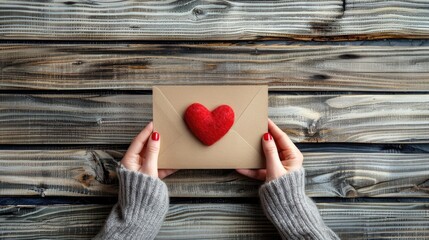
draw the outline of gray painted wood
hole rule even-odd
[[[343,239],[427,239],[429,235],[429,213],[428,204],[422,203],[318,203],[317,205],[327,225],[331,227]],[[172,204],[157,239],[269,239],[278,239],[276,230],[263,214],[260,206],[251,204]],[[89,239],[99,231],[111,208],[109,205],[53,205],[49,206],[0,206],[0,232],[2,238],[11,239]]]
[[[288,46],[260,44],[237,44],[212,43],[208,44],[36,44],[17,45],[13,44],[0,45],[0,89],[6,90],[13,89],[59,89],[63,90],[78,89],[109,89],[150,90],[153,85],[172,84],[176,85],[199,84],[269,84],[270,90],[293,91],[301,90],[312,91],[429,91],[429,47],[332,46],[306,46],[296,45]]]
[[[135,0],[105,1],[93,0],[51,1],[8,0],[0,2],[1,39],[57,39],[68,40],[72,39],[87,40],[250,40],[281,38],[290,38],[308,40],[326,40],[398,38],[427,38],[429,34],[429,11],[424,1],[379,1],[363,0],[295,1],[290,0],[272,1],[225,1],[221,0],[209,1],[200,0],[162,1],[141,1]]]
[[[324,152],[324,147],[319,147],[319,152],[304,152],[304,165],[307,176],[307,195],[314,197],[341,197],[345,198],[364,197],[429,197],[427,190],[429,177],[429,154],[393,153],[369,153],[353,151],[353,146],[350,146],[349,152]],[[117,196],[118,184],[115,170],[116,164],[122,157],[122,151],[104,150],[0,150],[0,196],[78,196],[82,197],[99,196]],[[163,180],[168,184],[170,197],[257,197],[257,191],[262,182],[249,179],[237,173],[233,170],[181,170]]]
[[[301,95],[271,94],[269,98],[269,117],[275,121],[295,142],[342,142],[385,143],[429,143],[429,95],[424,94],[372,95]],[[151,95],[130,94],[117,94],[101,93],[99,94],[0,94],[0,110],[0,144],[129,144],[132,139],[152,118],[152,104]]]

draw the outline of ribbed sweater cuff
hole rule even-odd
[[[267,216],[277,228],[284,239],[336,239],[335,234],[324,224],[322,219],[315,204],[305,193],[305,172],[302,167],[301,169],[292,171],[277,179],[271,181],[262,185],[259,191],[262,206]]]
[[[143,173],[129,170],[122,165],[119,165],[117,169],[120,187],[119,197],[118,201],[125,211],[127,217],[135,219],[145,218],[145,220],[150,221],[150,218],[157,218],[167,212],[169,203],[168,192],[166,184],[159,179]]]
[[[94,239],[154,239],[158,233],[169,207],[168,187],[161,180],[142,173],[128,170],[124,166],[120,164],[117,169],[119,184],[119,191],[118,202],[113,208],[109,216],[103,229]]]
[[[280,198],[285,198],[286,202],[282,201],[282,204],[287,204],[294,205],[301,202],[305,196],[305,172],[303,168],[299,168],[301,169],[289,172],[281,177],[263,184],[259,190],[260,196],[264,196],[268,200],[282,200]]]

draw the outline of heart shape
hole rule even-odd
[[[212,111],[210,111],[203,105],[199,103],[192,103],[186,110],[184,116],[185,121],[188,127],[195,136],[205,145],[209,146],[213,144],[223,137],[229,130],[232,126],[234,122],[234,111],[230,106],[226,105],[221,105]]]

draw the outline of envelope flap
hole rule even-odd
[[[187,165],[189,169],[197,169],[202,167],[207,168],[219,169],[226,168],[239,168],[243,166],[247,168],[261,168],[265,166],[261,160],[261,153],[256,151],[254,147],[250,146],[239,134],[234,131],[230,131],[227,135],[214,145],[207,147],[198,142],[191,136],[186,134],[179,138],[167,151],[160,155],[158,166],[160,169],[165,168],[182,168],[183,162],[173,160],[175,159],[186,159]],[[191,149],[188,145],[193,144]]]
[[[268,106],[268,90],[266,86],[263,86],[259,92],[255,96],[249,104],[242,114],[236,121],[233,126],[231,130],[234,130],[248,142],[250,146],[255,146],[256,150],[260,152],[262,150],[260,142],[261,137],[260,133],[266,133],[268,124],[267,118],[268,112],[267,108]],[[255,121],[256,122],[261,123],[255,125]],[[251,131],[248,130],[251,129]]]
[[[159,88],[153,86],[153,110],[154,130],[163,133],[169,133],[167,138],[162,137],[163,146],[160,151],[162,152],[166,149],[172,144],[182,135],[187,131],[186,127],[183,123],[181,116],[177,112],[172,105]]]
[[[232,107],[234,111],[236,120],[239,118],[248,106],[255,96],[264,86],[187,86],[159,86],[158,88],[162,91],[173,107],[178,113],[183,115],[187,107],[193,103],[197,102],[202,104],[210,110],[215,109],[218,105],[226,104]],[[237,91],[237,87],[239,87],[239,91]]]

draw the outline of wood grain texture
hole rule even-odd
[[[329,22],[323,21],[318,21],[312,24],[314,32],[318,32],[327,37],[336,40],[359,39],[373,39],[396,38],[429,38],[429,7],[427,1],[419,1],[410,0],[398,1],[390,0],[386,1],[378,0],[374,1],[370,0],[343,0],[343,14],[337,21]]]
[[[98,94],[0,94],[0,144],[129,144],[132,139],[152,118],[152,104],[151,95],[131,94],[117,94],[102,93]],[[376,143],[429,143],[429,95],[425,94],[371,95],[296,95],[274,94],[269,96],[269,117],[275,121],[282,129],[288,133],[292,140],[299,142],[353,142]]]
[[[317,205],[325,222],[329,226],[343,239],[427,239],[429,235],[429,213],[428,204],[419,203],[319,203]],[[217,239],[279,239],[276,230],[266,218],[258,205],[248,204],[172,204],[163,225],[158,235],[157,239]],[[0,206],[0,236],[5,239],[61,239],[89,239],[99,231],[111,208],[109,205],[53,205],[49,206]]]
[[[270,1],[225,1],[221,0],[209,1],[202,0],[156,1],[125,0],[117,1],[107,1],[89,0],[36,2],[25,0],[15,1],[1,1],[0,8],[0,39],[40,39],[121,40],[186,40],[190,39],[199,40],[226,39],[256,39],[266,37],[286,37],[296,35],[312,35],[311,24],[316,21],[324,21],[328,22],[341,15],[342,5],[340,0],[321,1],[315,0],[298,2],[290,0]]]
[[[93,150],[24,150],[20,151],[16,150],[2,150],[0,154],[0,196],[12,196],[37,195],[42,197],[49,196],[116,196],[118,181],[116,174],[117,161],[113,157],[123,157],[120,152],[105,150],[103,151]]]
[[[212,44],[110,44],[105,45],[87,44],[52,44],[0,45],[0,89],[59,89],[63,90],[78,89],[109,89],[150,90],[153,85],[173,84],[178,85],[201,84],[269,84],[270,90],[293,91],[299,90],[312,91],[422,91],[429,91],[429,47],[386,47],[364,46],[289,46],[258,44],[236,44],[214,43]]]
[[[212,1],[198,0],[168,1],[141,1],[137,0],[105,1],[94,0],[55,1],[6,0],[0,3],[0,39],[57,39],[68,40],[72,39],[85,40],[238,40],[285,38],[309,40],[375,39],[384,38],[429,38],[429,9],[425,1],[383,1],[361,0],[294,1],[290,0],[268,1],[230,1],[216,0]]]
[[[314,197],[342,197],[346,198],[361,197],[429,197],[428,193],[429,167],[427,163],[429,159],[429,154],[390,153],[384,152],[377,153],[353,152],[353,146],[350,146],[349,152],[323,152],[324,148],[320,147],[318,152],[304,152],[305,159],[304,164],[307,177],[307,195]],[[102,150],[84,150],[0,150],[0,196],[79,196],[83,197],[100,196],[116,196],[118,188],[115,168],[124,151]],[[257,197],[257,191],[261,182],[252,180],[240,175],[233,170],[180,170],[164,180],[168,186],[170,197]]]
[[[429,127],[429,95],[305,95],[301,96],[281,95],[271,95],[269,99],[269,117],[277,123],[293,140],[301,142],[364,142],[369,143],[404,142],[427,142]]]
[[[349,153],[327,152],[318,152],[316,153],[304,153],[304,167],[306,171],[306,193],[312,197],[341,197],[345,198],[364,197],[428,197],[429,167],[426,166],[429,159],[429,154],[399,154],[377,153]],[[199,196],[204,197],[256,197],[258,189],[261,183],[242,176],[231,170],[201,170],[197,171],[181,170],[165,180],[171,193],[176,196],[187,197]]]

